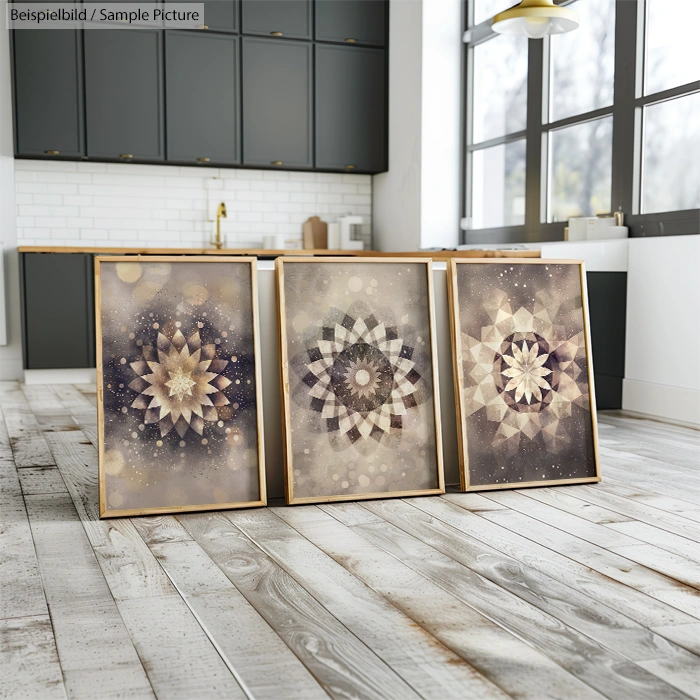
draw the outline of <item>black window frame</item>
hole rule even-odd
[[[611,209],[623,211],[630,237],[700,234],[700,209],[694,209],[642,214],[640,210],[643,138],[643,110],[645,106],[700,92],[700,80],[645,96],[643,90],[647,0],[615,0],[614,88],[612,105],[551,122],[545,114],[549,85],[549,39],[528,40],[527,106],[526,129],[474,145],[472,141],[473,69],[473,48],[497,36],[491,27],[492,18],[473,26],[474,0],[466,0],[465,37],[463,48],[464,83],[463,116],[462,223],[471,221],[471,154],[478,149],[526,138],[525,207],[525,223],[521,225],[478,229],[461,226],[460,242],[464,244],[502,243],[528,243],[564,240],[565,222],[547,223],[547,169],[546,152],[549,131],[611,115],[613,120],[612,143]],[[559,5],[573,5],[584,0],[554,0]]]

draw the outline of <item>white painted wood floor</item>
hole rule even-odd
[[[662,700],[700,696],[700,434],[687,429],[610,414],[600,416],[602,484],[323,506],[303,506],[102,521],[97,518],[97,466],[94,386],[28,386],[0,383],[0,695],[4,698],[256,698],[312,700],[316,698],[470,698]]]

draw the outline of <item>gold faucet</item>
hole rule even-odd
[[[221,202],[218,206],[217,211],[216,239],[210,242],[218,249],[222,249],[223,243],[221,236],[221,217],[226,218],[227,216],[226,207],[224,202]]]

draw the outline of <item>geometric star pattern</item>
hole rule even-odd
[[[521,442],[541,438],[548,452],[557,453],[569,443],[565,422],[571,416],[573,404],[590,411],[587,386],[585,337],[583,331],[567,337],[566,328],[552,322],[563,304],[545,290],[537,292],[532,307],[511,309],[508,293],[497,289],[483,305],[492,323],[482,327],[480,338],[475,338],[462,331],[465,411],[467,416],[483,409],[488,420],[499,424],[492,441],[492,446],[507,456],[515,455],[521,447]]]
[[[385,434],[401,432],[403,425],[403,417],[417,405],[416,384],[421,378],[412,359],[414,348],[407,345],[398,336],[396,327],[387,326],[372,315],[354,317],[346,313],[340,322],[329,323],[322,328],[322,336],[308,350],[304,364],[308,372],[301,379],[308,388],[311,410],[320,413],[327,433],[338,432],[353,444],[371,439],[379,442]]]
[[[194,332],[187,340],[179,328],[170,340],[162,331],[158,333],[156,346],[142,345],[143,360],[129,364],[138,376],[128,386],[139,394],[130,406],[145,410],[144,424],[158,424],[162,438],[174,428],[181,438],[191,429],[202,436],[205,421],[214,422],[219,420],[217,408],[229,404],[229,400],[222,392],[232,381],[221,375],[229,361],[216,357],[218,347],[214,344],[202,345],[199,331]]]

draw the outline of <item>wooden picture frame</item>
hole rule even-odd
[[[285,492],[287,504],[315,503],[440,494],[445,490],[442,458],[432,261],[419,258],[294,258],[276,258],[285,472]],[[412,440],[419,452],[410,460],[406,453],[396,454],[390,471],[387,443]],[[397,310],[386,306],[394,283],[403,325],[392,326],[389,320]],[[391,340],[400,351],[386,349],[396,363],[408,360],[402,369],[377,353]],[[421,296],[421,312],[406,310],[422,284],[425,291]],[[425,425],[413,434],[401,430],[411,421],[418,421],[425,414]],[[316,470],[320,473],[318,487],[300,484]],[[429,375],[430,383],[416,370],[409,379],[416,383],[404,390],[405,378],[416,367]],[[412,286],[399,276],[408,273],[426,280]],[[403,330],[420,349],[400,343]],[[333,351],[323,353],[318,349],[332,336]],[[314,374],[316,363],[327,363],[320,379]],[[407,420],[388,413],[415,410]],[[413,465],[414,471],[398,467],[400,458]],[[299,427],[302,417],[311,427],[305,432]],[[296,285],[312,285],[307,292],[298,292]],[[353,342],[337,340],[346,331]],[[382,302],[367,302],[375,292]],[[367,342],[370,333],[376,333],[370,349]],[[327,399],[314,398],[313,393],[326,393]],[[405,488],[415,480],[421,487]],[[370,371],[360,376],[366,363]],[[310,446],[302,451],[301,440]],[[339,401],[340,394],[350,407]],[[314,464],[318,449],[321,458]]]
[[[448,262],[448,292],[456,401],[457,428],[460,462],[460,483],[462,491],[470,491],[598,482],[601,478],[585,267],[581,260],[516,259],[453,259]],[[578,416],[578,423],[569,429],[581,430],[587,411],[590,418],[587,435],[574,437],[585,449],[585,462],[578,466],[582,473],[561,475],[566,468],[558,454],[547,450],[563,450],[567,440],[567,410]],[[543,359],[544,352],[529,364],[529,355],[540,352],[540,342],[533,350],[534,327],[543,332],[550,324],[557,339],[550,341],[553,347],[562,340],[561,333],[572,333],[576,340]],[[556,272],[561,289],[567,289],[569,306],[559,305],[552,320],[549,315],[547,299],[556,294],[556,289],[545,286]],[[527,360],[523,366],[510,356],[504,360],[496,345],[509,342],[511,327],[519,333],[511,343],[524,352],[529,350]],[[569,329],[560,323],[567,308],[573,320]],[[573,382],[571,375],[585,370],[585,382]],[[486,273],[471,275],[473,282],[459,274],[460,270]],[[542,458],[537,466],[524,462],[534,456]],[[538,452],[534,446],[538,440],[545,447]],[[577,284],[581,303],[577,305],[575,288]],[[499,470],[505,474],[501,483],[496,476]],[[521,408],[530,415],[514,415]],[[564,382],[566,390],[559,383],[554,389],[554,380]],[[522,440],[523,445],[514,451],[514,444]],[[558,351],[563,361],[554,364]],[[491,323],[479,324],[488,315]],[[465,362],[474,368],[467,373]],[[525,304],[514,310],[520,299]]]
[[[96,373],[97,384],[99,509],[101,518],[266,506],[266,497],[257,272],[257,259],[248,257],[131,255],[95,257]],[[213,408],[202,398],[203,405],[187,413],[183,410],[173,424],[178,409],[163,417],[163,408],[150,409],[148,383],[166,383],[166,371],[158,382],[151,373],[145,380],[135,369],[131,372],[141,389],[131,389],[125,381],[113,386],[104,374],[115,375],[116,357],[108,357],[105,342],[125,348],[128,342],[105,340],[105,332],[114,330],[116,320],[105,321],[105,312],[117,318],[122,308],[133,314],[150,304],[155,309],[149,315],[144,308],[141,326],[127,336],[135,351],[117,360],[123,368],[143,366],[164,363],[162,352],[188,357],[195,368],[189,373],[171,368],[168,392],[161,387],[161,398],[170,393],[174,402],[213,396]],[[132,410],[140,413],[141,422],[127,438],[129,455],[136,456],[140,440],[149,452],[140,468],[131,463],[132,480],[149,469],[163,478],[169,502],[157,506],[142,496],[138,505],[128,506],[122,493],[135,488],[112,478],[129,471],[126,454],[114,459],[115,436],[105,434],[107,392],[123,404],[120,411],[127,418]],[[181,477],[182,484],[177,485],[178,466],[173,449],[166,455],[178,435],[178,446],[185,448],[185,436],[198,451],[179,458],[189,470],[200,469],[200,488],[216,497],[184,504],[176,499],[186,485],[195,490],[193,478]],[[223,325],[229,311],[241,320],[240,328],[232,323],[223,331],[208,321],[214,316]],[[186,265],[194,276],[179,289],[177,280],[171,283],[171,273],[180,274]],[[248,488],[256,496],[249,499],[226,499],[228,487],[231,494]],[[250,298],[250,307],[238,311],[236,290]],[[207,484],[206,470],[224,468],[217,481]],[[246,338],[240,343],[241,352],[224,359],[224,351],[236,346],[238,336]],[[208,284],[216,284],[220,300],[215,304],[211,299]],[[156,352],[158,362],[144,362],[147,347]],[[105,298],[105,284],[115,299],[108,303]],[[216,331],[221,333],[213,342],[201,345]],[[110,405],[110,425],[119,418]],[[217,264],[230,267],[230,279]],[[240,459],[254,464],[239,469]],[[118,330],[123,334],[128,331],[126,321]],[[226,397],[241,395],[240,404]],[[153,319],[168,319],[162,327]],[[161,431],[161,439],[155,439],[154,429]],[[143,357],[138,359],[136,348],[142,348]],[[177,472],[168,475],[169,463]],[[131,406],[138,397],[140,409]],[[183,321],[173,319],[182,314]]]

